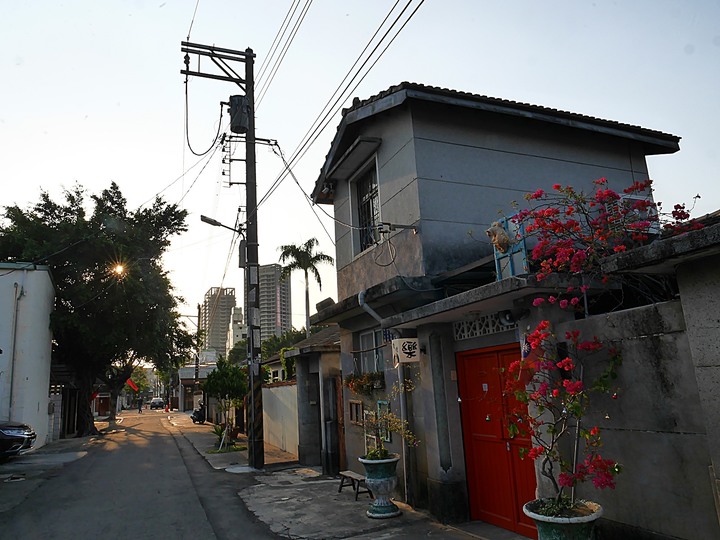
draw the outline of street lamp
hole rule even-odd
[[[260,347],[259,308],[258,274],[257,263],[248,266],[245,254],[247,247],[244,238],[240,243],[239,267],[244,268],[245,280],[245,289],[249,306],[245,306],[248,331],[248,367],[250,392],[249,419],[247,431],[248,437],[248,448],[249,466],[261,470],[264,466],[263,414],[262,397],[262,374],[260,370],[260,363],[257,357]],[[201,215],[201,221],[210,225],[224,228],[232,231],[244,237],[244,231],[223,224],[214,219]]]
[[[242,230],[238,230],[232,227],[223,224],[212,218],[203,215],[200,216],[201,221],[213,226],[225,228],[235,232],[242,235],[244,234]]]

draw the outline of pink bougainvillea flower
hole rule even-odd
[[[530,449],[527,453],[527,455],[529,458],[534,460],[538,458],[543,453],[544,449],[543,447],[537,446],[539,447],[534,447]]]

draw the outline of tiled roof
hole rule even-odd
[[[351,106],[342,110],[343,118],[349,113],[362,107],[380,100],[385,97],[404,90],[409,91],[415,91],[455,98],[460,98],[496,106],[505,107],[509,109],[524,110],[528,112],[573,120],[614,127],[620,129],[637,132],[661,138],[668,138],[677,142],[681,138],[674,135],[633,125],[595,117],[532,104],[497,98],[455,90],[409,82],[402,82],[364,100],[355,97]]]

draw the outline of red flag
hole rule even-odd
[[[133,382],[131,378],[128,378],[126,382],[126,384],[132,388],[133,390],[137,392],[139,389],[137,385]]]

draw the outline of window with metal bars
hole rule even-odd
[[[376,170],[374,164],[356,180],[356,189],[358,205],[359,249],[362,251],[376,244],[379,239],[379,233],[378,228],[380,223],[378,190]]]
[[[383,338],[383,332],[380,330],[373,331],[360,334],[359,338],[360,350],[360,368],[362,373],[384,371],[385,367],[385,358],[384,349],[387,344]]]

